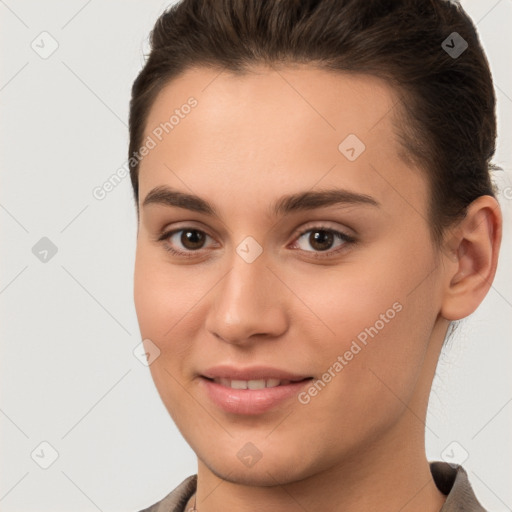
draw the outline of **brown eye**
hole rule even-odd
[[[180,231],[182,232],[180,239],[181,244],[187,249],[193,250],[202,248],[205,241],[206,237],[204,233],[198,230],[192,229],[185,229]]]
[[[316,250],[321,251],[328,250],[332,245],[334,241],[334,237],[333,233],[328,231],[322,230],[312,230],[309,237],[309,242],[312,248]]]
[[[296,238],[295,247],[314,257],[325,257],[334,256],[344,250],[350,245],[356,243],[356,239],[352,236],[334,229],[322,226],[317,226],[304,231]]]
[[[191,228],[182,228],[163,233],[158,239],[159,242],[162,242],[164,249],[175,256],[184,257],[196,257],[202,254],[204,249],[208,246],[208,239],[210,239],[210,245],[213,240],[209,235],[199,229]]]

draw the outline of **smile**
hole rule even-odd
[[[234,389],[248,389],[253,390],[257,389],[270,388],[290,384],[291,380],[281,380],[273,378],[268,379],[248,380],[233,380],[226,378],[217,378],[212,381],[223,386]]]

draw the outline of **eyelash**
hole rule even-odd
[[[345,249],[347,245],[356,244],[356,239],[354,237],[342,232],[326,226],[318,225],[302,231],[296,236],[294,240],[297,241],[303,236],[308,233],[318,231],[323,231],[333,234],[335,238],[344,242],[343,244],[336,249],[323,251],[301,251],[306,253],[315,258],[328,258],[336,256],[340,252]],[[195,250],[181,251],[176,250],[165,242],[174,234],[186,231],[195,231],[203,234],[209,237],[210,235],[199,229],[191,227],[183,227],[183,228],[167,231],[157,238],[157,241],[162,242],[165,250],[175,256],[187,258],[195,257],[202,249]]]

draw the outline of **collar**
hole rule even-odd
[[[439,512],[456,512],[460,511],[469,512],[487,512],[478,500],[470,484],[467,473],[461,465],[438,461],[430,462],[430,468],[434,482],[440,491],[447,496],[446,500]]]

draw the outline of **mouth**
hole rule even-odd
[[[286,386],[290,384],[313,379],[313,377],[308,377],[296,379],[283,379],[283,380],[275,378],[246,380],[223,378],[224,377],[210,378],[205,376],[201,376],[210,381],[221,385],[228,388],[240,390],[255,390],[267,388],[272,388],[280,386]]]
[[[280,379],[275,377],[244,380],[225,377],[209,377],[202,375],[200,379],[202,392],[214,405],[226,413],[248,416],[260,415],[269,411],[275,410],[279,411],[283,404],[295,400],[298,405],[297,397],[314,377],[309,377],[294,379]]]

